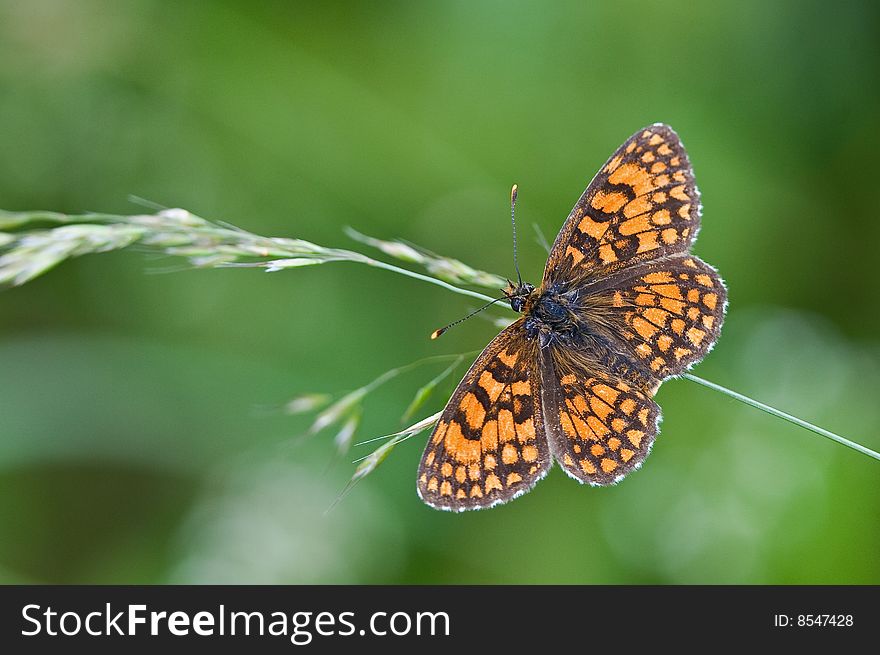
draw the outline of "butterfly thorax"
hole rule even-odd
[[[540,337],[541,346],[555,339],[566,338],[574,334],[580,325],[576,303],[577,299],[577,291],[566,291],[557,285],[536,288],[528,283],[522,283],[516,287],[508,288],[508,296],[511,301],[511,307],[525,316],[526,337],[533,338]]]
[[[607,325],[608,300],[604,294],[591,295],[574,289],[566,289],[558,284],[551,284],[546,287],[535,288],[531,285],[523,284],[510,290],[511,306],[523,314],[526,339],[537,339],[540,349],[556,344],[556,357],[561,359],[560,364],[573,370],[600,367],[618,378],[645,390],[656,389],[657,381],[645,367],[622,354],[619,346],[609,332]]]

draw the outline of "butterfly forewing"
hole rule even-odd
[[[692,169],[686,153],[676,133],[667,125],[655,124],[636,133],[619,148],[599,171],[576,204],[554,243],[544,273],[544,287],[557,283],[573,285],[585,280],[595,280],[637,263],[688,250],[699,228],[700,204]]]
[[[488,507],[511,499],[527,491],[547,473],[551,462],[545,434],[538,385],[537,362],[534,343],[526,339],[522,319],[501,332],[486,348],[463,378],[444,410],[428,442],[419,467],[417,488],[421,498],[434,508],[456,511]]]

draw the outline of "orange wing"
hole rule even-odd
[[[597,367],[592,371],[552,347],[541,352],[542,397],[549,446],[553,457],[568,475],[579,481],[595,485],[613,485],[641,465],[649,453],[658,431],[661,416],[660,407],[643,391]]]
[[[443,412],[426,446],[418,471],[417,490],[423,501],[434,508],[455,511],[486,508],[512,499],[530,490],[549,470],[551,461],[544,429],[534,342],[526,341],[522,318],[505,329],[486,347],[459,384]]]
[[[601,281],[584,289],[589,304],[601,311],[601,322],[607,333],[606,338],[622,342],[643,371],[660,380],[680,374],[707,355],[719,337],[727,302],[726,290],[720,277],[712,267],[691,254],[681,254],[620,272],[611,279]]]
[[[654,124],[634,134],[612,156],[593,179],[573,209],[554,243],[544,273],[543,284],[545,288],[554,283],[573,283],[577,286],[586,281],[604,277],[627,266],[688,250],[699,228],[700,202],[690,162],[677,134],[666,124]]]

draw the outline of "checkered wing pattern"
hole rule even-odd
[[[655,124],[637,132],[614,153],[591,182],[573,209],[554,243],[545,269],[543,283],[545,287],[558,283],[574,286],[609,275],[628,266],[688,250],[699,228],[700,203],[692,169],[686,153],[676,133],[667,125]]]
[[[589,302],[595,306],[606,308],[602,313],[602,319],[612,335],[626,343],[636,363],[658,380],[683,373],[711,350],[719,336],[726,306],[726,290],[716,271],[693,255],[685,254],[671,257],[630,270],[601,286],[608,286],[604,291],[594,292]]]
[[[649,396],[647,392],[617,378],[605,371],[582,367],[564,352],[551,347],[541,353],[542,398],[549,445],[553,457],[568,475],[582,482],[594,485],[607,485],[615,483],[640,466],[649,453],[658,430],[661,413],[659,407]]]
[[[461,381],[444,410],[428,442],[419,467],[417,489],[422,500],[434,508],[455,511],[485,508],[510,500],[528,491],[547,473],[551,462],[544,430],[534,344],[526,339],[522,318],[500,333],[486,348]]]

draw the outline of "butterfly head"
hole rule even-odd
[[[522,313],[526,306],[527,301],[535,290],[534,285],[524,282],[520,282],[515,285],[508,279],[508,286],[501,290],[509,300],[511,308],[518,313]]]

